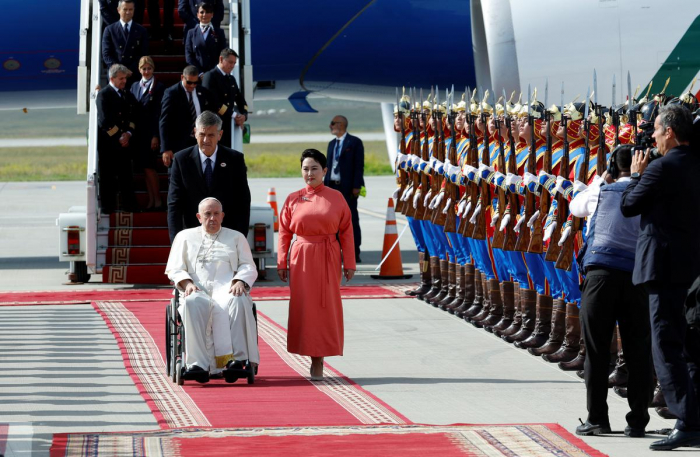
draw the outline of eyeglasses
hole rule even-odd
[[[187,81],[186,79],[185,84],[188,85],[196,85],[200,82],[198,81]]]

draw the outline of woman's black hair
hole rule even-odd
[[[307,158],[312,158],[320,164],[323,169],[327,168],[327,161],[326,156],[319,151],[314,149],[306,149],[302,154],[300,159],[300,163],[303,164],[303,161]]]

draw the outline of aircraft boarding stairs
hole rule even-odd
[[[97,266],[102,268],[102,282],[107,283],[148,284],[170,284],[164,273],[170,247],[167,225],[167,214],[164,210],[157,211],[145,210],[148,200],[143,172],[136,172],[134,176],[137,204],[142,211],[135,213],[117,211],[100,219],[97,235]],[[183,24],[175,7],[172,36],[174,40],[169,46],[160,36],[150,40],[150,52],[155,64],[155,78],[169,87],[179,81],[183,69],[186,65],[184,53]],[[166,167],[161,165],[158,170],[163,207],[167,204],[168,175]],[[150,21],[146,9],[143,26],[150,30]],[[224,24],[228,24],[228,14],[225,14]],[[163,13],[161,0],[161,25]],[[221,26],[226,32],[228,27]]]

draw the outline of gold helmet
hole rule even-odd
[[[514,116],[518,116],[520,111],[522,107],[521,102],[522,93],[521,93],[518,98],[517,102],[514,104],[510,104],[510,100],[508,104],[508,109],[509,115]]]
[[[432,94],[430,94],[424,102],[423,100],[422,109],[423,111],[427,111],[427,114],[430,114],[432,111],[433,104],[431,100],[432,98]]]
[[[556,122],[561,121],[561,112],[559,111],[559,107],[554,104],[549,108],[547,110],[550,116],[551,121]]]
[[[486,114],[490,116],[493,112],[493,109],[487,102],[489,95],[489,90],[487,89],[484,94],[483,100],[481,101],[480,106],[480,112]]]
[[[469,110],[472,115],[476,115],[479,114],[479,105],[475,100],[477,89],[474,89],[471,96]]]
[[[504,115],[506,110],[505,106],[502,104],[503,100],[503,96],[500,96],[495,105],[494,110],[495,114],[499,117]]]
[[[410,98],[405,92],[405,88],[404,86],[402,96],[397,105],[394,106],[394,115],[398,115],[399,109],[404,116],[409,116],[411,108],[411,103]]]
[[[465,112],[466,110],[466,105],[467,105],[465,100],[466,96],[466,92],[462,94],[461,101],[456,104],[453,104],[452,109],[456,112]]]

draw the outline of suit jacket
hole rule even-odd
[[[189,102],[185,89],[182,85],[182,81],[166,89],[163,96],[159,121],[159,125],[161,144],[161,152],[170,151],[177,152],[195,144],[195,140],[192,134],[192,122]],[[196,90],[201,109],[200,113],[207,110],[216,112],[216,109],[211,101],[210,93],[205,88],[198,86]]]
[[[339,160],[340,186],[340,191],[346,196],[350,195],[353,189],[360,189],[364,184],[364,180],[363,176],[364,170],[364,147],[362,141],[357,137],[347,134],[342,145],[342,149]],[[329,185],[331,174],[334,164],[334,151],[336,144],[335,139],[328,143],[327,156],[327,165],[328,171],[325,176],[324,181],[324,185]]]
[[[249,225],[251,196],[247,180],[247,171],[243,154],[218,144],[217,156],[213,176],[213,185],[211,189],[207,189],[200,159],[198,145],[178,152],[174,157],[171,172],[168,196],[168,223],[171,242],[182,229],[195,227],[200,225],[196,217],[199,203],[206,197],[214,197],[221,201],[225,215],[222,226],[238,231],[247,236]]]
[[[153,137],[160,137],[159,128],[159,121],[162,101],[165,89],[165,85],[154,78],[148,91],[141,96],[140,91],[140,82],[132,84],[130,91],[136,102],[136,113],[137,124],[141,128],[137,131],[138,143],[144,145],[147,143],[150,149],[150,142]]]
[[[99,0],[101,17],[106,25],[110,25],[114,23],[119,21],[120,17],[118,13],[118,0]]]
[[[206,41],[199,26],[188,30],[185,42],[185,56],[188,65],[193,65],[197,67],[201,73],[207,72],[213,68],[218,64],[221,51],[227,47],[227,41],[224,33],[219,27],[214,27],[208,32]]]
[[[128,39],[124,34],[124,30],[119,20],[105,28],[102,43],[102,53],[103,59],[108,68],[117,63],[125,65],[136,75],[138,74],[138,64],[141,57],[149,53],[148,33],[145,28],[133,21],[131,23]]]
[[[130,92],[125,91],[121,97],[110,84],[99,90],[96,100],[96,106],[98,113],[98,140],[99,148],[105,152],[111,148],[115,148],[122,149],[119,140],[122,134],[128,131],[133,135],[136,131],[136,126],[135,111],[136,101]]]
[[[639,284],[651,281],[659,281],[669,284],[691,284],[700,274],[700,236],[698,232],[700,225],[700,182],[697,178],[700,173],[700,153],[687,146],[679,146],[668,151],[666,155],[650,163],[640,179],[632,179],[623,194],[621,208],[623,215],[629,217],[641,214],[640,233],[637,243],[633,283]]]
[[[240,114],[247,116],[248,112],[247,104],[242,93],[239,88],[235,78],[232,75],[230,78],[226,76],[216,67],[203,74],[202,85],[209,90],[215,102],[213,106],[218,107],[217,114],[223,119],[228,120],[228,124],[225,123],[225,129],[229,129],[230,120],[235,107]]]
[[[197,16],[197,6],[202,0],[178,0],[178,12],[180,17],[184,23],[184,29],[185,33],[190,29],[198,25],[199,22]],[[214,3],[214,15],[212,19],[212,22],[216,28],[219,28],[224,16],[224,7],[223,0],[215,0],[210,3]]]

